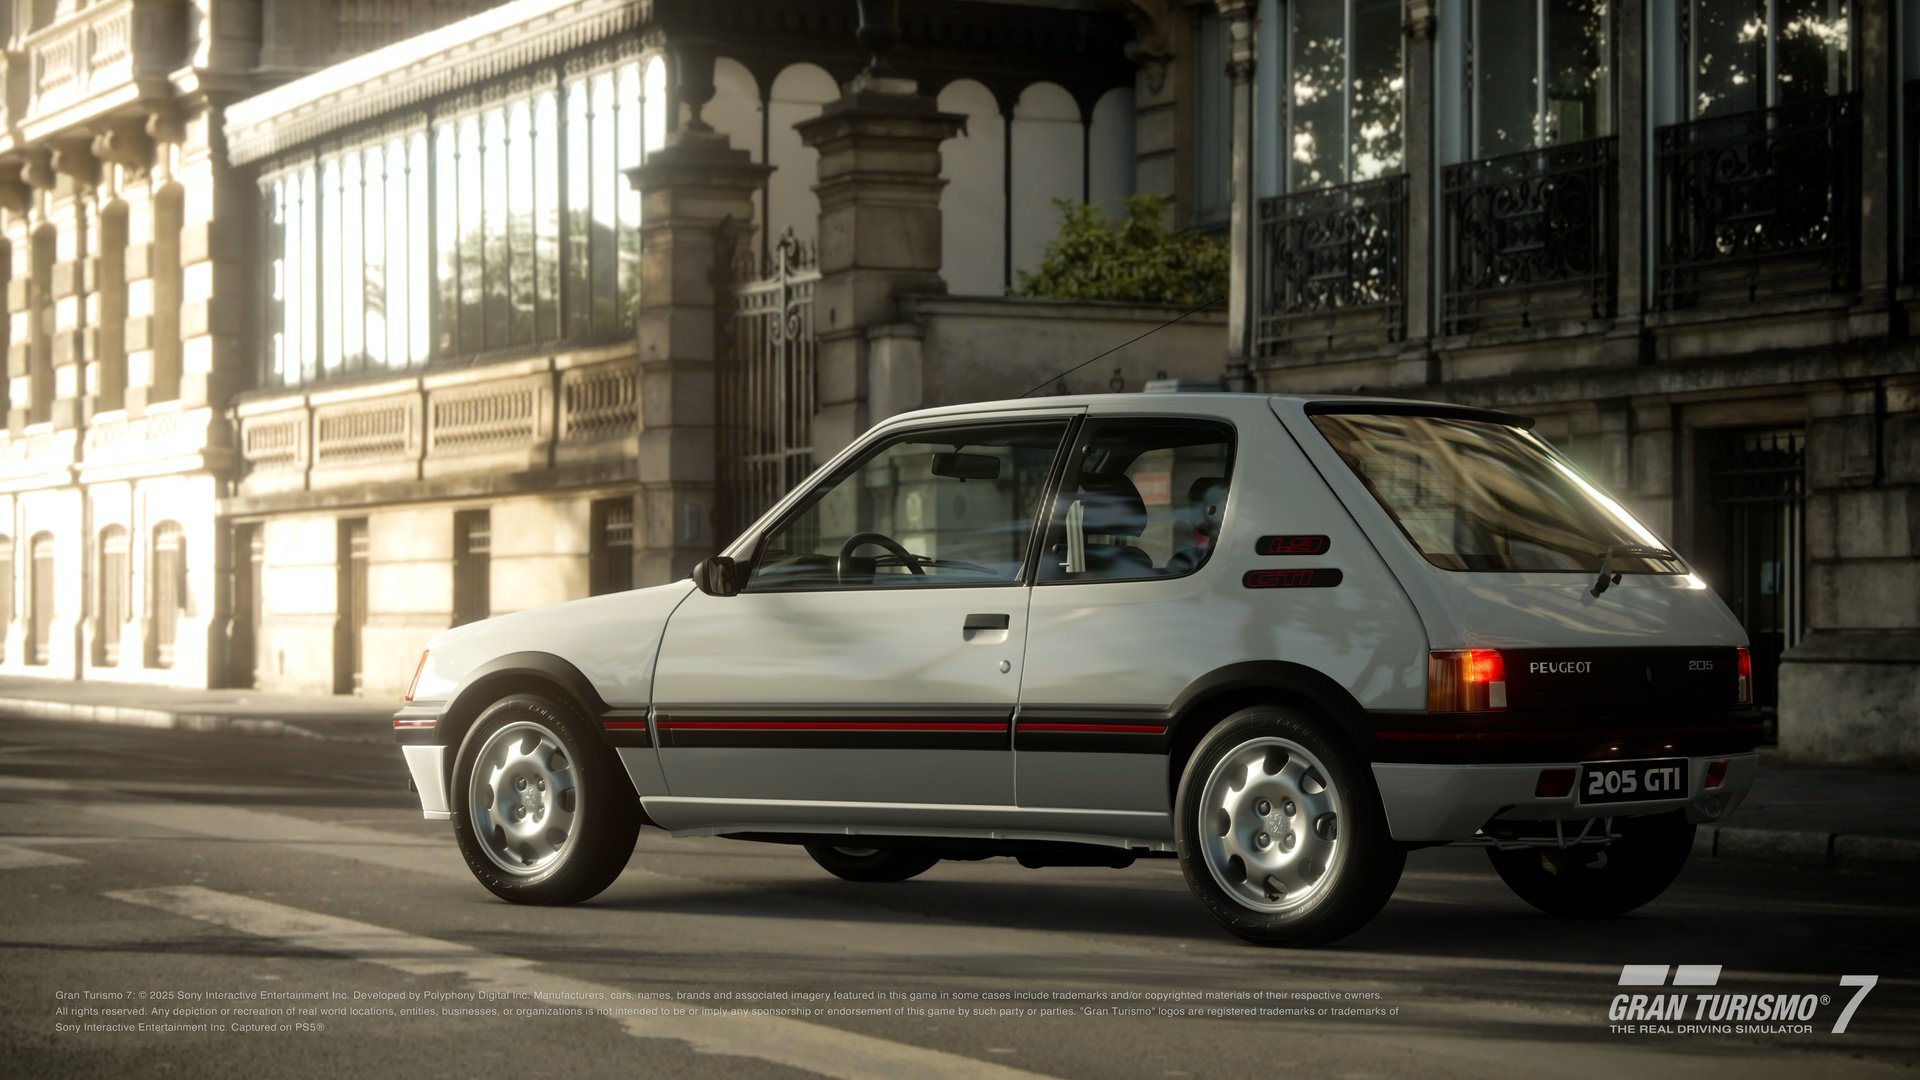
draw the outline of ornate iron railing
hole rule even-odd
[[[753,232],[722,227],[722,263],[733,276],[723,292],[731,304],[721,310],[718,380],[719,538],[730,540],[812,471],[817,343],[813,323],[813,292],[820,277],[815,246],[798,240],[789,228],[763,261],[755,257]]]
[[[1405,175],[1267,198],[1259,201],[1254,289],[1254,349],[1263,356],[1281,352],[1302,341],[1318,339],[1328,344],[1351,333],[1368,333],[1392,341],[1404,334],[1405,291],[1406,181]]]
[[[1911,283],[1920,282],[1920,78],[1907,83],[1904,88],[1904,198],[1905,212],[1904,279]]]
[[[1857,283],[1860,129],[1858,95],[1841,95],[1665,127],[1656,131],[1656,305],[1664,310],[1700,305],[1703,293],[1735,299],[1812,292],[1847,292]]]
[[[1466,332],[1496,322],[1531,325],[1550,320],[1602,317],[1613,313],[1616,139],[1608,137],[1516,153],[1447,167],[1443,173],[1443,209],[1446,230],[1443,257],[1443,322],[1446,333]]]

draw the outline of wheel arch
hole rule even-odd
[[[438,743],[459,747],[473,724],[489,705],[514,693],[537,693],[565,696],[596,721],[609,707],[588,678],[571,663],[549,652],[525,651],[500,656],[473,669],[455,693],[435,728]]]
[[[1216,669],[1192,681],[1174,702],[1168,733],[1168,792],[1175,793],[1187,762],[1208,731],[1239,710],[1260,705],[1287,706],[1312,713],[1327,721],[1330,734],[1344,741],[1353,752],[1365,759],[1368,750],[1362,729],[1365,711],[1346,689],[1316,669],[1286,661],[1247,661]]]

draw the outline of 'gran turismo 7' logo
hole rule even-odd
[[[1830,995],[1813,993],[1753,993],[1705,992],[1719,985],[1721,965],[1623,965],[1618,983],[1619,987],[1650,988],[1699,988],[1685,992],[1616,994],[1607,1013],[1617,1034],[1807,1034],[1819,1007],[1831,1004]],[[1834,1021],[1830,1034],[1844,1034],[1854,1012],[1877,983],[1877,975],[1847,975],[1840,978],[1839,986],[1858,988]]]

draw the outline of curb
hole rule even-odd
[[[1694,855],[1699,856],[1827,870],[1888,874],[1895,873],[1910,874],[1920,868],[1920,839],[1881,835],[1847,834],[1737,826],[1702,826],[1696,836]]]
[[[170,710],[140,707],[75,703],[23,698],[0,698],[0,710],[35,719],[63,721],[75,721],[256,737],[283,737],[342,743],[391,743],[392,735],[386,727],[348,734],[330,733],[309,725],[274,719],[211,713],[175,712]],[[351,720],[340,723],[360,726]]]

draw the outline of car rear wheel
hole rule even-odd
[[[631,856],[641,818],[637,799],[615,753],[601,741],[579,709],[571,703],[531,694],[516,694],[489,705],[470,729],[457,756],[452,788],[454,832],[464,859],[476,878],[495,895],[516,903],[551,905],[577,903],[597,895],[617,878]]]
[[[850,846],[805,845],[805,850],[820,866],[844,880],[860,882],[895,882],[907,880],[927,871],[940,861],[939,857],[904,851],[891,851]]]
[[[1681,810],[1666,814],[1615,819],[1614,828],[1620,838],[1605,845],[1584,845],[1568,848],[1487,849],[1490,858],[1499,876],[1519,898],[1550,915],[1574,917],[1611,917],[1635,910],[1661,895],[1677,878],[1692,851],[1695,829]]]
[[[1324,731],[1313,717],[1286,708],[1264,707],[1241,710],[1221,723],[1202,740],[1183,771],[1176,798],[1175,839],[1180,863],[1190,888],[1206,909],[1231,932],[1258,945],[1301,946],[1327,943],[1350,934],[1371,920],[1390,898],[1404,865],[1404,852],[1391,839],[1370,770],[1356,754]]]

